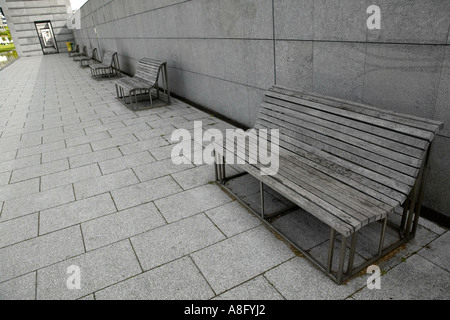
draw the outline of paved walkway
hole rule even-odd
[[[93,81],[87,69],[82,69],[64,54],[20,59],[0,73],[0,299],[414,299],[450,299],[450,237],[447,231],[423,219],[416,238],[406,248],[382,263],[381,290],[369,290],[366,286],[368,275],[362,275],[339,287],[306,260],[298,256],[255,218],[214,184],[214,169],[208,166],[174,165],[170,158],[172,147],[169,137],[175,128],[193,128],[193,120],[201,120],[210,125],[225,129],[225,123],[177,100],[171,106],[139,112],[131,112],[115,99],[115,90],[110,81]],[[78,266],[81,273],[81,290],[68,290],[69,266]]]

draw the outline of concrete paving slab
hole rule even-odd
[[[206,300],[211,298],[215,295],[208,284],[195,266],[190,258],[185,257],[127,280],[95,293],[96,300],[194,300]]]
[[[352,296],[355,300],[448,300],[450,297],[450,274],[443,269],[419,255],[414,255],[394,268],[381,278],[381,290],[371,290],[366,287]]]
[[[156,205],[166,220],[170,223],[196,214],[219,206],[232,201],[233,200],[216,185],[205,185],[200,187],[183,192],[155,201]]]
[[[36,280],[36,272],[31,273],[0,284],[0,300],[3,301],[7,300],[14,301],[35,300]]]
[[[34,238],[38,236],[38,213],[29,215],[16,219],[0,223],[0,248],[1,248]]]
[[[444,269],[450,272],[450,251],[448,246],[450,239],[450,233],[446,231],[446,233],[435,240],[418,252],[419,255],[423,257]]]
[[[256,300],[260,301],[277,300],[284,300],[283,296],[270,284],[264,276],[259,276],[226,292],[213,299],[216,300]]]
[[[260,226],[197,252],[191,255],[194,261],[216,293],[220,294],[267,271],[292,258],[294,254],[287,245],[279,240],[263,226]]]
[[[149,203],[93,220],[81,224],[84,237],[85,244],[88,251],[131,237],[162,226],[166,224],[163,218],[153,203]]]
[[[21,276],[36,270],[78,255],[84,253],[84,249],[81,232],[79,226],[69,228],[7,247],[0,250],[0,282],[2,282]]]
[[[112,148],[108,149],[77,156],[69,158],[70,167],[73,169],[74,168],[82,167],[87,165],[96,163],[104,161],[118,158],[123,156],[118,148]]]
[[[110,194],[106,192],[105,194],[79,201],[77,201],[55,208],[44,210],[40,212],[39,227],[39,231],[41,235],[65,228],[90,220],[116,212],[116,208]]]
[[[330,300],[345,299],[361,287],[361,279],[357,279],[345,285],[338,286],[322,272],[305,259],[297,257],[265,273],[265,276],[272,285],[288,300]]]
[[[114,159],[101,162],[99,164],[102,173],[105,175],[116,172],[137,167],[154,162],[156,161],[147,150],[143,152],[129,155]]]
[[[139,183],[139,180],[131,169],[127,169],[122,171],[99,177],[74,183],[74,190],[77,201],[83,199],[96,195],[115,190],[128,186],[133,185]]]
[[[11,200],[5,201],[0,221],[5,221],[50,208],[56,207],[66,203],[74,201],[75,199],[72,186],[66,186],[59,188],[50,190]]]
[[[11,177],[10,183],[13,183],[23,181],[34,178],[47,175],[58,172],[64,171],[69,169],[69,164],[67,159],[64,159],[55,161],[30,167],[14,170]]]
[[[168,225],[145,233],[132,238],[131,241],[141,264],[144,270],[148,270],[154,268],[211,245],[226,238],[203,213]]]
[[[184,164],[182,165],[176,164],[170,159],[166,159],[168,160],[163,160],[147,164],[134,168],[134,170],[140,181],[146,181],[164,176],[170,174],[186,170],[195,167],[191,164]]]
[[[143,204],[175,194],[182,190],[174,180],[169,175],[158,179],[152,180],[127,187],[113,191],[111,193],[118,209],[121,210],[129,208]]]
[[[53,189],[81,181],[95,178],[101,176],[102,174],[97,164],[92,164],[72,169],[48,175],[41,177],[41,191],[45,191]]]
[[[126,240],[121,242],[108,246],[56,264],[49,267],[38,270],[37,299],[46,300],[77,299],[109,286],[115,283],[122,281],[135,275],[141,273],[140,267],[129,241]],[[80,272],[80,289],[69,289],[67,284],[74,271],[68,272],[68,267],[75,266],[79,268]]]

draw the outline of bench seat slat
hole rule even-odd
[[[335,195],[327,194],[327,191],[331,190],[327,182],[318,180],[314,183],[293,175],[286,171],[282,170],[275,177],[267,176],[265,177],[257,176],[258,179],[262,180],[266,179],[265,183],[275,190],[280,189],[287,188],[296,195],[291,199],[288,195],[288,199],[308,210],[313,210],[317,217],[343,234],[350,234],[358,230],[369,223],[377,220],[388,215],[388,211],[379,212],[380,208],[366,202],[365,215],[361,207],[364,202],[360,202],[359,205],[350,204],[346,204],[338,200],[339,195]],[[252,165],[248,164],[241,165],[247,172],[251,166],[255,175],[256,176],[262,166],[258,165]],[[313,203],[313,207],[306,207]],[[356,209],[355,208],[359,209],[359,213]]]
[[[278,183],[273,183],[278,181],[277,177],[265,176],[260,176],[259,169],[251,165],[245,164],[246,165],[239,165],[246,171],[256,178],[272,188],[274,190],[284,195],[293,202],[306,210],[325,223],[332,226],[336,230],[345,236],[349,236],[355,232],[355,228],[347,222],[333,215],[307,198],[299,197],[297,191],[293,190],[289,187],[280,182]]]
[[[365,220],[369,219],[369,223],[386,215],[386,213],[393,210],[393,206],[384,203],[334,179],[313,168],[302,165],[298,162],[292,160],[292,156],[282,149],[280,152],[280,161],[279,174],[298,183],[304,188],[306,183],[309,188],[318,189],[323,195],[320,197],[332,197],[334,201],[339,202],[338,206],[344,206],[341,208],[349,208],[358,215],[363,216]],[[245,161],[251,161],[258,162],[258,154],[254,154],[254,144],[250,143],[246,148]],[[234,141],[227,139],[227,150],[233,151]],[[261,165],[255,165],[256,167],[261,168]]]

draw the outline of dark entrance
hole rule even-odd
[[[35,24],[42,50],[44,54],[50,54],[59,53],[58,45],[57,44],[53,30],[52,25],[50,21],[36,21]]]

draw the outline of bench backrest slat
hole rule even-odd
[[[86,48],[86,56],[92,59],[96,59],[96,53],[97,49],[95,48]]]
[[[314,167],[329,175],[332,170],[338,175],[356,182],[368,190],[383,194],[387,200],[402,204],[413,188],[431,143],[442,124],[432,120],[421,121],[419,117],[405,116],[389,111],[321,96],[302,93],[279,87],[273,87],[266,92],[255,127],[259,129],[280,129],[280,149],[299,156],[296,161],[306,160],[309,164],[314,163]]]
[[[402,124],[411,128],[422,129],[423,131],[414,132],[419,134],[425,131],[433,132],[435,134],[445,126],[442,122],[410,115],[402,114],[392,111],[378,108],[360,103],[345,101],[340,99],[318,95],[319,94],[309,94],[296,92],[279,86],[275,86],[269,89],[269,92],[280,93],[293,98],[299,98],[307,100],[314,101],[332,106],[342,110],[346,110],[365,115],[379,119],[383,119],[398,124]]]
[[[356,163],[375,172],[388,176],[390,176],[403,183],[412,186],[415,181],[413,177],[417,175],[418,170],[412,167],[395,161],[376,154],[368,150],[362,149],[338,140],[333,140],[324,135],[311,133],[309,130],[293,126],[286,122],[272,122],[266,121],[263,117],[259,123],[262,126],[270,126],[272,123],[278,125],[283,135],[282,138],[289,136],[308,144],[317,146],[318,148],[352,163]]]
[[[261,112],[269,112],[275,117],[283,111],[283,117],[291,120],[299,126],[306,127],[319,132],[327,132],[336,138],[338,136],[347,141],[350,139],[357,139],[361,142],[354,142],[363,144],[366,142],[370,144],[405,154],[409,156],[421,159],[423,156],[423,150],[428,146],[429,142],[423,142],[421,149],[415,146],[407,145],[402,142],[396,141],[398,135],[379,136],[371,133],[373,126],[367,126],[366,130],[360,130],[360,123],[342,117],[332,116],[326,120],[327,114],[322,117],[322,114],[315,112],[309,114],[308,109],[298,104],[298,110],[289,109],[281,105],[267,103]],[[273,103],[277,103],[275,100]]]
[[[138,61],[136,72],[134,77],[144,82],[152,85],[158,81],[161,69],[165,62],[160,61],[149,58],[145,58]]]
[[[112,66],[114,62],[114,56],[116,53],[109,52],[105,52],[103,56],[102,64],[106,65],[107,66]]]

